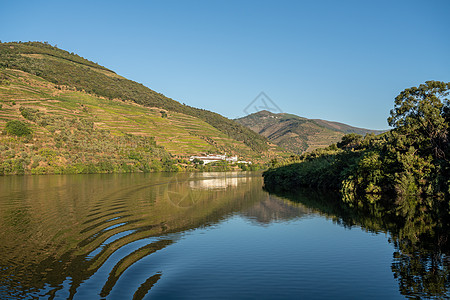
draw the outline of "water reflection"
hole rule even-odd
[[[293,205],[305,207],[322,215],[345,227],[359,226],[368,231],[378,233],[384,232],[390,236],[389,240],[395,247],[391,270],[398,283],[401,294],[410,298],[429,298],[446,299],[450,298],[450,218],[448,201],[437,201],[430,199],[399,199],[395,202],[400,206],[392,206],[385,204],[393,201],[382,201],[370,204],[363,202],[348,203],[341,201],[338,195],[320,192],[313,190],[302,189],[293,193],[289,193],[277,191],[270,191],[275,194],[291,201]]]
[[[195,190],[198,189],[204,189],[208,190],[215,189],[225,189],[231,187],[236,187],[240,184],[245,183],[249,178],[243,174],[239,172],[217,173],[210,172],[212,173],[204,173],[200,176],[199,173],[193,173],[188,176],[193,179],[197,178],[201,180],[189,180],[189,187]]]
[[[216,223],[229,215],[253,206],[262,192],[259,184],[251,184],[253,179],[260,181],[260,174],[246,174],[207,173],[203,174],[161,174],[57,176],[17,177],[2,177],[0,185],[0,267],[0,295],[7,297],[54,297],[66,286],[67,298],[73,298],[82,283],[106,268],[109,274],[101,289],[100,296],[107,297],[126,270],[138,261],[174,243],[183,231]],[[164,275],[158,271],[147,277],[135,292],[136,299],[141,297]]]
[[[301,218],[304,218],[312,214],[314,211],[304,206],[300,205],[292,205],[292,202],[288,201],[284,201],[277,197],[272,195],[267,194],[258,202],[253,206],[244,211],[241,212],[241,214],[249,219],[254,222],[260,225],[266,225],[270,224],[274,222],[283,222],[297,220]]]
[[[181,244],[190,232],[199,228],[209,230],[230,219],[242,219],[250,226],[244,234],[240,226],[229,232],[220,232],[211,238],[218,244],[206,249],[191,248],[187,255],[194,255],[200,252],[206,256],[214,256],[209,252],[223,253],[220,248],[227,246],[229,238],[235,242],[230,249],[239,249],[230,257],[220,256],[223,267],[236,264],[237,255],[242,255],[235,270],[241,270],[242,277],[256,285],[260,276],[267,275],[265,285],[258,288],[262,291],[268,282],[275,286],[300,287],[289,279],[302,277],[306,282],[314,271],[320,275],[314,283],[331,285],[332,282],[321,283],[323,275],[315,264],[308,270],[308,261],[297,261],[297,266],[310,271],[301,276],[293,266],[298,256],[314,257],[317,264],[324,266],[324,262],[307,251],[308,247],[329,257],[328,249],[322,249],[324,241],[319,240],[317,245],[293,241],[299,234],[313,243],[308,235],[314,228],[295,227],[305,220],[313,220],[319,215],[347,228],[357,226],[371,232],[386,233],[395,247],[395,251],[391,270],[399,284],[400,293],[409,297],[449,297],[449,233],[448,204],[425,209],[423,205],[407,205],[407,201],[397,210],[379,205],[345,206],[336,195],[322,194],[304,190],[292,195],[273,195],[263,190],[260,173],[236,173],[136,174],[0,177],[0,289],[0,298],[43,298],[50,299],[130,298],[141,299],[158,290],[158,286],[163,286],[169,267],[161,267],[161,261],[153,259]],[[279,277],[285,276],[283,282],[278,281],[271,272],[264,273],[266,266],[262,262],[273,266]],[[256,257],[255,248],[270,247],[267,256]],[[256,245],[246,242],[256,229],[268,229],[263,232],[257,231]],[[283,233],[272,229],[282,223],[289,241],[283,240]],[[174,265],[190,258],[178,254],[170,258],[177,260]],[[283,248],[286,243],[289,259],[283,260]],[[214,260],[211,269],[220,273],[215,267],[221,264]],[[241,266],[249,257],[255,260]],[[229,291],[228,282],[224,282],[224,290]],[[279,269],[278,265],[287,265],[286,269]],[[293,296],[285,289],[285,296]],[[295,252],[302,249],[306,251],[301,254]],[[192,264],[202,263],[202,258]],[[238,240],[241,232],[244,240]],[[231,272],[230,283],[235,275]],[[193,277],[201,275],[188,273]]]

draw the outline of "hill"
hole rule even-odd
[[[184,105],[150,89],[141,84],[124,78],[106,68],[72,53],[65,51],[44,43],[36,42],[28,42],[26,43],[0,43],[0,66],[12,69],[18,69],[38,76],[58,85],[65,85],[110,99],[129,100],[148,107],[156,107],[196,117],[206,122],[232,138],[243,142],[256,151],[268,150],[267,142],[260,136],[233,121],[213,112]]]
[[[328,121],[317,119],[309,119],[297,116],[292,114],[282,113],[275,114],[268,111],[261,111],[235,120],[253,131],[266,137],[272,142],[295,153],[301,153],[307,151],[311,151],[338,142],[345,134],[354,133],[363,135],[372,133],[377,134],[382,133],[382,131],[371,130],[354,127],[341,123]]]
[[[193,168],[186,159],[191,155],[201,153],[225,153],[264,164],[279,151],[264,138],[234,121],[212,112],[183,105],[142,85],[122,77],[108,69],[74,54],[43,43],[29,42],[25,43],[0,43],[0,129],[3,133],[0,137],[0,174],[46,173],[95,173],[99,172],[174,171]],[[22,136],[21,125],[32,133]]]

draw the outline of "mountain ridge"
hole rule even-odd
[[[239,123],[264,136],[277,145],[295,153],[301,153],[330,145],[339,141],[345,134],[354,133],[362,135],[369,134],[380,134],[385,131],[379,130],[374,130],[355,127],[343,123],[318,119],[310,119],[292,114],[288,113],[273,113],[267,110],[263,110],[240,118],[234,119]]]

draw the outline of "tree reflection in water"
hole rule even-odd
[[[389,240],[395,247],[391,269],[395,278],[398,282],[401,294],[408,297],[417,298],[450,298],[450,218],[449,201],[418,198],[400,198],[395,201],[391,199],[382,199],[376,202],[369,199],[361,199],[350,202],[345,202],[335,193],[320,192],[316,190],[302,189],[293,193],[268,189],[269,192],[287,199],[299,205],[304,205],[331,219],[345,227],[360,226],[366,230],[377,233],[383,232],[390,235]]]
[[[262,181],[260,174],[200,173],[196,174],[150,174],[19,177],[0,178],[0,282],[0,298],[82,298],[83,293],[90,288],[89,282],[96,285],[95,295],[106,298],[115,298],[121,281],[131,279],[126,288],[137,299],[142,298],[164,283],[168,275],[166,269],[154,267],[152,258],[176,245],[184,233],[194,229],[212,226],[237,214],[260,226],[268,226],[275,222],[286,222],[317,213],[345,227],[360,226],[368,231],[389,234],[391,243],[396,247],[391,269],[399,285],[400,292],[407,297],[426,297],[449,298],[449,215],[448,202],[428,199],[397,199],[395,206],[382,205],[393,201],[374,201],[344,202],[335,195],[302,190],[290,195],[278,193],[282,198],[269,194],[261,189]],[[150,258],[151,263],[144,273],[134,272],[133,268]]]

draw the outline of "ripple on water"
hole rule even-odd
[[[387,243],[386,236],[369,234],[357,226],[349,230],[327,218],[302,204],[273,196],[263,191],[261,177],[227,174],[139,174],[38,177],[28,182],[25,191],[19,192],[16,187],[7,195],[0,195],[0,243],[3,255],[0,259],[0,298],[23,297],[94,299],[139,299],[150,296],[157,299],[304,298],[338,299],[343,297],[355,299],[386,298],[402,298],[391,271],[393,246]]]

